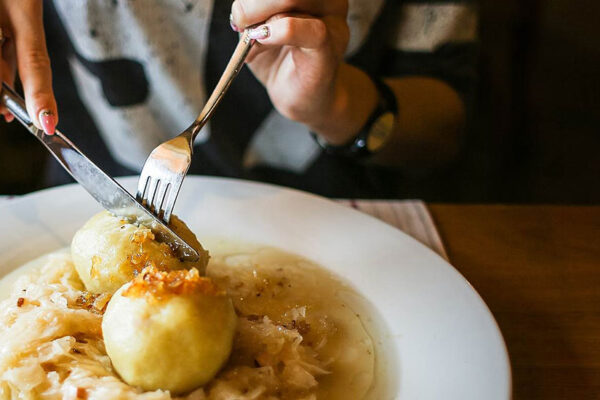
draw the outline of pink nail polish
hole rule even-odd
[[[14,119],[14,115],[10,113],[5,113],[7,114],[4,114],[5,121],[8,123],[11,123]]]
[[[53,135],[55,131],[56,121],[56,119],[54,115],[51,111],[45,110],[41,112],[40,111],[39,118],[40,124],[41,124],[44,131],[47,135]]]
[[[230,14],[229,21],[231,27],[233,31],[240,33],[238,32],[242,32],[241,31],[238,27],[233,21],[233,16],[234,15]]]
[[[254,28],[253,28],[249,30],[248,37],[251,39],[258,40],[262,40],[267,39],[270,35],[270,30],[269,26],[265,25]]]

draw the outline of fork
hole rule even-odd
[[[146,161],[140,175],[136,198],[140,203],[159,218],[168,224],[179,192],[183,181],[190,167],[194,140],[198,134],[212,116],[215,110],[235,78],[243,67],[245,60],[255,41],[249,38],[249,32],[247,28],[242,34],[239,42],[225,70],[197,119],[184,131],[174,138],[163,143],[154,149]]]

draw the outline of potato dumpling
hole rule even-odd
[[[111,299],[103,318],[102,327],[106,350],[115,369],[124,381],[145,390],[168,390],[176,394],[185,393],[203,385],[213,378],[229,357],[236,326],[236,316],[231,300],[208,277],[201,277],[196,269],[171,271],[160,271],[153,267],[146,267],[135,279],[118,290]]]
[[[162,270],[171,270],[195,267],[203,274],[209,257],[207,252],[202,247],[194,235],[184,223],[175,216],[171,217],[171,227],[199,252],[200,258],[196,263],[182,262],[167,244],[158,242],[150,229],[146,227],[133,224],[119,217],[114,216],[104,210],[90,219],[74,236],[71,247],[73,261],[79,275],[85,285],[87,290],[94,293],[113,293],[124,284],[132,279],[134,275],[150,263]]]

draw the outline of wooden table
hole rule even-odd
[[[488,305],[499,324],[507,344],[512,365],[514,399],[572,399],[577,400],[600,399],[600,207],[536,206],[497,206],[431,205],[430,209],[447,249],[451,262],[474,286]]]

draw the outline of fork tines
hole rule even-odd
[[[152,177],[146,177],[146,180],[140,179],[140,188],[138,188],[137,199],[140,203],[159,218],[168,223],[171,215],[172,209],[168,209],[171,183],[167,182],[163,182],[159,179],[152,179]],[[143,189],[141,186],[143,181],[144,182]]]

